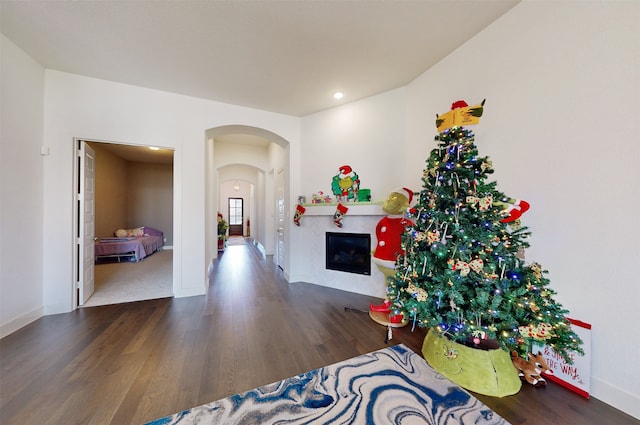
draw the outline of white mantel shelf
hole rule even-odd
[[[382,209],[382,202],[344,202],[341,204],[348,208],[346,216],[383,216],[387,214]],[[322,203],[318,204],[302,204],[305,208],[305,216],[333,216],[336,211],[337,203]]]

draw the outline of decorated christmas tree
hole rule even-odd
[[[456,102],[449,113],[438,117],[436,124],[439,132],[435,138],[438,146],[431,151],[422,177],[423,187],[409,217],[413,224],[406,229],[403,239],[404,255],[398,256],[395,275],[388,278],[387,299],[391,301],[395,312],[404,314],[412,323],[435,330],[453,341],[480,348],[484,339],[496,340],[499,346],[508,352],[516,351],[524,356],[534,341],[550,346],[570,363],[569,351],[582,352],[580,339],[571,329],[566,310],[552,298],[556,293],[549,286],[550,282],[540,264],[526,262],[523,255],[530,232],[520,222],[519,216],[530,206],[524,201],[518,201],[497,190],[496,183],[486,181],[493,172],[492,163],[488,157],[479,155],[472,132],[461,124],[476,124],[482,114],[484,104],[469,108],[464,102]]]

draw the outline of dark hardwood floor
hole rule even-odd
[[[364,311],[378,299],[303,283],[288,284],[270,259],[264,259],[252,245],[230,244],[220,257],[213,272],[208,295],[181,299],[163,299],[81,309],[69,313],[44,317],[0,341],[0,424],[138,424],[345,359],[385,347],[385,328],[374,323]],[[587,400],[553,383],[542,390],[525,385],[517,395],[503,398],[476,396],[513,424],[537,424],[572,425],[581,424],[636,425],[640,422],[595,399]],[[402,343],[419,353],[425,332],[407,327],[395,331],[390,344]]]

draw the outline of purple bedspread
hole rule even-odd
[[[95,242],[95,254],[96,258],[103,256],[121,255],[131,253],[135,256],[136,261],[139,261],[163,247],[163,236],[152,235],[133,238],[102,238]]]

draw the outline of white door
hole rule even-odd
[[[277,175],[276,181],[277,211],[277,224],[276,222],[277,233],[276,250],[277,248],[276,263],[280,268],[284,270],[285,248],[284,236],[285,218],[284,182],[284,172],[282,169]]]
[[[79,290],[78,299],[78,304],[83,305],[94,292],[94,275],[95,253],[94,241],[95,233],[95,153],[85,142],[81,142],[79,151],[80,167],[78,202],[78,209],[79,223],[78,230],[79,234],[77,238],[78,242],[78,286]]]

